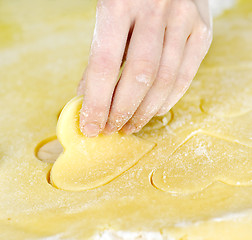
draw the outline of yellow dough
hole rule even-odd
[[[216,181],[220,181],[230,185],[250,185],[252,182],[252,161],[250,161],[250,156],[252,156],[252,148],[240,145],[234,142],[230,142],[225,139],[223,139],[204,133],[199,132],[190,137],[186,142],[177,148],[166,163],[159,167],[153,172],[152,179],[153,184],[159,189],[169,192],[175,193],[186,194],[200,191],[206,188],[210,184],[212,184]]]
[[[60,116],[57,126],[57,134],[58,138],[64,147],[64,151],[59,157],[54,164],[51,171],[50,178],[51,183],[56,187],[64,190],[79,191],[95,188],[105,184],[112,180],[137,163],[140,158],[154,147],[154,144],[133,135],[124,135],[117,133],[110,135],[100,135],[94,138],[87,138],[79,131],[79,113],[82,103],[82,97],[76,97],[69,102],[63,110]]]
[[[17,240],[47,240],[51,239],[70,240],[138,239],[207,240],[252,240],[252,98],[252,33],[251,22],[252,0],[243,0],[214,21],[214,38],[212,47],[200,68],[188,91],[178,103],[164,116],[153,118],[150,123],[134,136],[124,136],[118,134],[90,139],[86,139],[78,130],[78,111],[82,98],[75,98],[64,108],[58,122],[58,117],[65,104],[75,96],[78,83],[81,78],[88,59],[90,43],[94,26],[96,1],[80,0],[71,1],[63,0],[21,0],[17,1],[1,0],[0,5],[0,205],[0,239]]]

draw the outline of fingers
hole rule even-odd
[[[194,21],[193,22],[193,18],[183,18],[184,22],[182,23],[175,18],[181,17],[177,15],[171,17],[174,21],[168,23],[165,35],[164,44],[162,55],[157,76],[151,88],[140,105],[137,110],[132,117],[121,130],[128,134],[139,131],[143,126],[147,124],[165,102],[168,96],[171,91],[175,81],[183,56],[185,45],[188,37],[192,30]]]
[[[202,22],[200,20],[194,29],[187,42],[185,50],[184,55],[177,78],[174,84],[172,91],[166,100],[165,103],[158,112],[157,115],[162,115],[168,112],[177,102],[184,94],[188,88],[192,80],[196,74],[198,69],[210,46],[212,40],[212,36],[211,32],[207,26]]]
[[[131,23],[128,15],[124,13],[124,9],[116,4],[113,5],[113,9],[109,9],[109,6],[102,5],[102,0],[97,8],[97,13],[96,22],[88,65],[83,78],[79,86],[78,94],[84,95],[84,99],[82,108],[80,112],[80,129],[86,136],[91,137],[98,135],[104,127],[106,122],[114,89],[116,85],[119,71],[124,51],[127,38]]]
[[[117,131],[130,119],[150,88],[155,78],[157,73],[162,51],[165,27],[164,20],[160,17],[160,13],[158,11],[148,17],[140,14],[140,17],[136,21],[129,46],[127,58],[121,78],[116,88],[107,124],[105,130],[106,133]]]
[[[83,133],[90,137],[96,136],[101,132],[110,133],[121,129],[128,133],[139,131],[154,115],[161,115],[167,112],[183,95],[189,86],[196,72],[210,45],[211,39],[208,28],[203,21],[194,2],[189,0],[173,1],[164,1],[160,3],[168,3],[167,7],[160,4],[150,7],[140,8],[134,13],[127,8],[127,1],[99,0],[97,12],[97,18],[88,66],[78,89],[78,94],[84,95],[84,102],[80,114],[80,126]],[[125,56],[127,57],[121,77],[118,81],[120,67]],[[126,47],[127,38],[133,30],[128,49]],[[167,11],[169,3],[170,11]]]

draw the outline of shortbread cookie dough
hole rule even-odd
[[[138,133],[131,137],[136,145],[141,142],[145,146],[141,151],[135,146],[129,147],[136,158],[129,158],[118,170],[116,162],[102,168],[109,168],[115,164],[108,180],[100,176],[98,185],[94,180],[88,187],[73,189],[67,185],[67,190],[57,184],[64,182],[59,174],[59,182],[52,184],[53,165],[60,153],[62,157],[71,149],[71,142],[56,138],[56,127],[59,114],[66,103],[76,95],[76,88],[86,66],[95,18],[95,1],[38,0],[34,1],[26,0],[14,1],[2,0],[0,10],[0,107],[1,111],[0,120],[0,239],[20,240],[71,239],[77,240],[92,239],[136,239],[143,235],[145,239],[206,240],[218,239],[227,240],[252,240],[252,212],[251,152],[252,146],[252,117],[251,100],[252,78],[251,23],[252,1],[243,0],[236,6],[214,21],[214,41],[210,50],[185,96],[164,116],[154,118],[149,124]],[[73,174],[76,170],[77,164],[71,164]],[[64,131],[77,126],[73,122]],[[121,151],[127,152],[128,143]],[[76,176],[69,173],[65,174],[71,178]],[[105,142],[100,149],[108,147]],[[61,116],[73,116],[69,113]],[[97,154],[93,151],[88,154]]]
[[[80,131],[79,126],[79,113],[82,103],[82,97],[76,97],[69,102],[63,110],[58,121],[57,128],[57,136],[64,148],[64,152],[59,157],[54,164],[51,171],[50,178],[51,183],[56,187],[64,190],[77,191],[85,190],[95,188],[105,184],[112,180],[137,163],[140,158],[154,147],[154,144],[133,135],[124,135],[119,133],[115,133],[110,135],[100,135],[94,138],[85,137]]]
[[[193,135],[177,148],[169,158],[167,162],[155,170],[152,175],[152,182],[158,189],[169,192],[174,193],[186,194],[200,191],[204,189],[209,185],[217,181],[223,182],[230,185],[235,185],[239,186],[244,185],[250,185],[252,182],[252,161],[250,161],[250,156],[252,156],[252,148],[247,147],[227,140],[212,136],[208,133],[198,133]]]

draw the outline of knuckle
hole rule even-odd
[[[129,6],[128,3],[127,5],[128,1],[118,0],[107,0],[106,3],[107,8],[109,12],[109,14],[111,14],[115,16],[123,16],[125,12],[127,12]],[[104,0],[102,0],[100,5],[104,8]]]
[[[202,47],[202,52],[201,57],[204,57],[212,42],[213,37],[211,28],[209,28],[209,27],[205,22],[201,21],[200,22],[198,26],[198,38],[199,43]]]
[[[167,7],[170,2],[170,0],[153,0],[151,1],[152,7],[152,13],[151,11],[152,15],[160,16],[159,17],[167,14]]]
[[[136,61],[132,62],[133,67],[136,69],[140,69],[141,71],[145,70],[147,74],[148,73],[152,73],[154,71],[154,67],[155,63],[153,61],[145,59],[137,59],[139,60],[134,60]]]
[[[184,11],[189,12],[194,15],[197,15],[198,14],[198,10],[196,5],[194,1],[190,0],[183,0],[182,2],[184,9]]]
[[[197,8],[195,4],[192,0],[180,0],[176,2],[177,4],[177,15],[180,16],[190,16],[188,15],[192,16],[193,14],[193,16],[197,15],[198,11],[197,12]]]
[[[158,6],[161,5],[166,4],[170,2],[169,0],[152,0],[152,2]]]
[[[172,85],[175,80],[176,76],[176,75],[175,71],[170,67],[162,65],[161,67],[160,65],[160,67],[157,79],[161,84],[162,87],[167,87],[171,86],[171,83]]]
[[[95,56],[92,56],[90,59],[88,70],[93,72],[94,73],[99,73],[106,76],[109,75],[113,74],[114,72],[118,70],[119,66],[118,66],[119,64],[115,61],[113,57],[105,51],[105,52],[100,53]]]
[[[197,8],[195,4],[192,0],[178,0],[173,2],[173,9],[174,10],[169,13],[168,26],[170,32],[177,33],[176,35],[178,35],[181,39],[181,33],[183,36],[186,32],[189,36],[194,20],[198,17],[198,12]]]
[[[156,64],[149,60],[137,60],[128,65],[132,70],[133,75],[136,76],[136,80],[140,83],[150,86],[154,79],[157,71],[155,64],[156,66]]]
[[[212,32],[208,25],[203,21],[201,20],[199,23],[199,33],[201,37],[201,39],[207,40],[211,40],[212,38]]]

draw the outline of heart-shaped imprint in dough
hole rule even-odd
[[[57,188],[65,190],[75,191],[79,191],[91,189],[101,186],[109,182],[124,172],[137,163],[140,158],[154,147],[155,144],[132,135],[125,135],[118,133],[110,135],[100,135],[94,138],[88,138],[83,135],[79,128],[79,113],[82,103],[82,97],[76,97],[67,104],[63,110],[58,121],[57,128],[57,136],[62,145],[63,145],[64,151],[58,158],[51,169],[50,178],[51,184]]]
[[[252,184],[252,163],[251,159],[252,153],[252,148],[230,141],[202,133],[193,136],[175,150],[173,154],[168,158],[166,163],[161,166],[154,171],[151,176],[151,183],[158,189],[167,192],[181,194],[189,194],[201,191],[216,181],[220,181],[233,186],[246,186]]]

